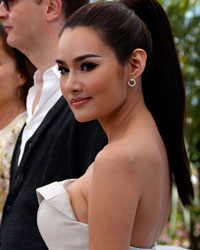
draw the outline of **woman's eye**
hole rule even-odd
[[[94,69],[97,65],[98,64],[90,63],[83,63],[81,66],[81,71],[90,71]]]
[[[68,68],[67,67],[59,66],[58,67],[58,71],[60,71],[61,75],[64,75],[69,73],[70,72]]]

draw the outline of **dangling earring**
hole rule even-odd
[[[136,85],[136,80],[133,78],[131,78],[128,82],[128,86],[133,87]]]

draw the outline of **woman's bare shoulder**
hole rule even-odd
[[[160,170],[161,161],[159,156],[159,152],[154,147],[144,143],[142,145],[141,143],[137,144],[136,142],[130,143],[124,142],[122,141],[108,145],[98,154],[95,160],[94,165],[94,171],[95,175],[102,176],[103,179],[105,175],[109,178],[115,179],[116,175],[120,175],[122,178],[120,179],[125,181],[130,178],[133,180],[137,180],[141,183],[145,181],[146,176],[151,174],[152,178],[159,174]]]
[[[156,165],[160,160],[161,154],[159,150],[159,148],[155,143],[151,143],[147,141],[138,142],[137,140],[133,141],[129,141],[125,140],[123,141],[117,142],[110,144],[107,145],[97,156],[95,160],[95,165],[99,164],[103,166],[108,165],[117,167],[116,166],[124,168],[125,166],[129,166],[133,168],[138,166],[136,165],[138,164],[151,165],[149,164]]]

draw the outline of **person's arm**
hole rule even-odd
[[[135,161],[129,160],[125,157],[120,155],[120,151],[114,153],[109,150],[103,150],[96,159],[94,163],[93,178],[89,195],[89,212],[88,216],[89,228],[89,250],[128,250],[130,245],[132,230],[137,208],[141,195],[142,190],[141,177],[141,171],[137,171],[138,168],[133,167]]]

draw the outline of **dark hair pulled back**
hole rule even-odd
[[[146,51],[148,57],[146,68],[142,76],[142,86],[145,103],[155,120],[166,147],[168,155],[170,170],[175,180],[178,190],[179,195],[184,205],[189,205],[194,195],[190,177],[189,164],[186,152],[184,140],[185,93],[183,80],[178,58],[170,25],[166,14],[157,0],[122,0],[119,2],[101,2],[88,4],[82,7],[71,16],[67,21],[62,31],[67,28],[73,29],[80,26],[92,28],[94,31],[98,32],[101,38],[114,52],[120,64],[123,65],[130,57],[132,53],[136,48],[140,48]]]
[[[78,9],[84,5],[90,2],[88,1],[90,0],[62,0],[63,7],[62,8],[64,16],[66,19]]]

